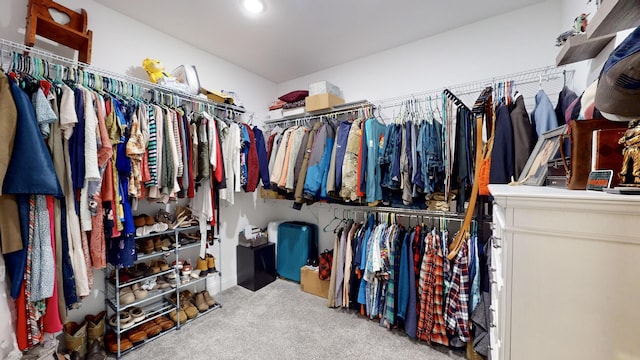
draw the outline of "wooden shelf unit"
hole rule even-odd
[[[556,65],[559,66],[577,62],[590,59],[599,54],[609,42],[615,38],[615,34],[591,39],[587,39],[587,34],[579,34],[569,38],[556,58]]]
[[[614,35],[619,31],[640,26],[640,1],[634,0],[605,0],[589,22],[587,29],[587,39],[596,38],[607,35]]]

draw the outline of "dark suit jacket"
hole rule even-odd
[[[524,167],[535,144],[533,142],[533,130],[524,102],[523,97],[519,96],[516,100],[510,114],[513,129],[514,145],[514,177],[516,181],[518,179]]]

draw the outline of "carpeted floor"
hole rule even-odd
[[[298,284],[282,280],[277,280],[259,291],[253,292],[238,286],[224,292],[222,299],[223,307],[185,325],[181,330],[168,334],[133,351],[125,356],[124,360],[143,359],[167,359],[311,359],[464,359],[463,351],[453,351],[441,346],[432,347],[412,340],[399,331],[390,332],[379,326],[378,322],[366,320],[352,312],[327,308],[326,300],[301,291]]]

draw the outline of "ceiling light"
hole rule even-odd
[[[260,13],[264,10],[265,7],[263,1],[259,0],[243,0],[242,3],[244,8],[248,11],[255,14]]]

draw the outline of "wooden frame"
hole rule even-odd
[[[565,134],[567,130],[567,125],[562,125],[562,126],[544,133],[540,136],[536,145],[523,169],[518,180],[519,183],[529,185],[540,186],[544,184],[548,170],[548,161],[552,159],[558,152],[560,143],[560,135]]]
[[[87,29],[88,16],[86,10],[82,9],[80,14],[51,0],[29,0],[26,20],[25,45],[32,47],[35,45],[36,34],[78,51],[78,60],[83,63],[90,64],[92,47],[92,31]],[[55,21],[48,10],[50,9],[63,13],[69,17],[69,22],[65,24],[61,24]]]

